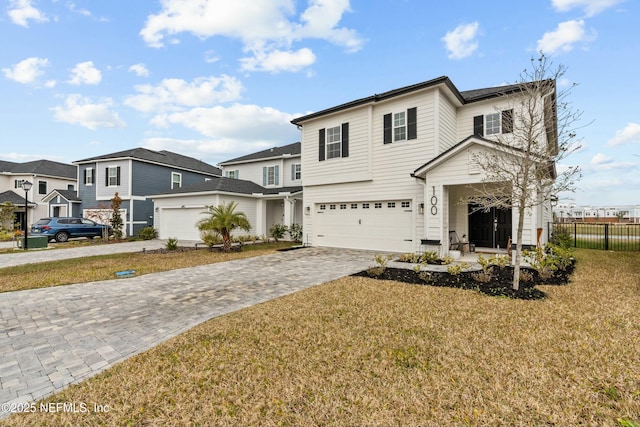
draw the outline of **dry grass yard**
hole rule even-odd
[[[69,402],[108,407],[108,412],[19,414],[0,421],[0,425],[279,425],[497,425],[597,425],[601,426],[638,425],[640,416],[640,254],[582,250],[577,252],[577,267],[569,286],[541,286],[548,298],[534,301],[491,297],[471,291],[348,277],[209,321],[149,351],[132,358],[87,381],[51,397],[44,402]]]
[[[234,252],[226,253],[210,251],[206,248],[194,251],[183,252],[179,250],[161,253],[125,253],[110,255],[104,255],[16,266],[12,267],[0,268],[0,292],[6,292],[112,279],[116,278],[115,273],[119,271],[130,270],[136,270],[136,275],[140,275],[237,259],[264,255],[292,245],[288,242],[275,243],[243,246],[243,252]]]

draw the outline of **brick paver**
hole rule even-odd
[[[0,403],[13,403],[33,401],[94,375],[122,360],[152,347],[211,318],[354,273],[373,265],[373,252],[327,248],[304,248],[269,255],[128,278],[0,294]]]

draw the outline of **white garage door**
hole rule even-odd
[[[201,240],[199,231],[196,224],[200,219],[207,216],[201,213],[206,211],[205,207],[199,208],[162,208],[160,211],[159,239],[177,238],[179,240]]]
[[[413,217],[412,202],[407,200],[398,200],[394,201],[381,201],[342,203],[324,203],[315,205],[314,229],[315,241],[318,246],[343,247],[348,248],[386,251],[407,252],[413,251]]]

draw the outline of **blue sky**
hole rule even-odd
[[[576,204],[611,205],[640,204],[640,87],[638,70],[640,63],[640,7],[637,0],[528,0],[514,1],[342,0],[125,0],[5,0],[0,3],[0,95],[0,121],[1,133],[0,159],[20,162],[44,158],[67,162],[140,146],[179,152],[214,164],[254,151],[299,141],[299,132],[288,122],[294,117],[381,92],[447,75],[461,91],[515,82],[540,49],[557,65],[569,67],[560,85],[578,83],[570,99],[583,116],[578,132],[584,146],[564,162],[581,166],[584,176],[572,198]]]

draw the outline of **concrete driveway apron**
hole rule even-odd
[[[15,404],[37,400],[98,373],[117,362],[148,349],[211,318],[354,273],[372,265],[374,253],[365,251],[324,248],[303,248],[269,255],[128,278],[0,294],[0,401],[4,410]]]

